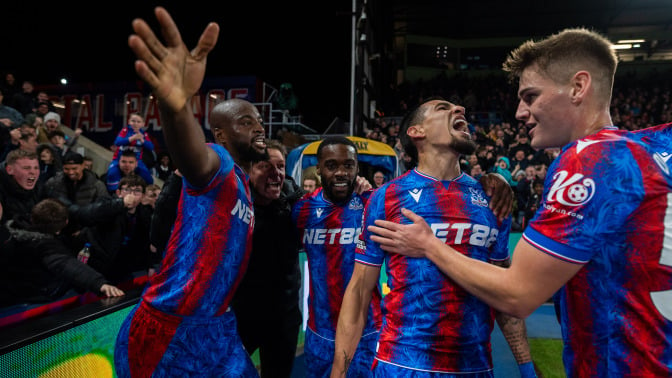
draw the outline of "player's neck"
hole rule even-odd
[[[419,154],[419,162],[416,169],[421,172],[441,180],[452,180],[461,174],[458,156],[451,154],[435,154],[432,156]]]

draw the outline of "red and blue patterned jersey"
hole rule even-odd
[[[118,134],[115,139],[114,144],[117,147],[113,155],[112,161],[119,160],[123,151],[127,149],[132,149],[135,153],[138,161],[142,161],[143,149],[153,150],[154,146],[148,133],[141,131],[144,138],[144,142],[138,141],[130,142],[128,139],[136,133],[131,126],[127,124]]]
[[[666,125],[631,133],[611,127],[567,145],[551,165],[547,174],[541,207],[523,234],[524,239],[542,251],[561,260],[585,265],[557,294],[565,349],[563,359],[568,376],[672,376],[672,180],[670,174],[672,163],[672,127]]]
[[[450,181],[441,181],[414,169],[382,186],[373,193],[365,209],[363,224],[362,242],[357,249],[356,262],[380,267],[385,262],[390,291],[383,299],[383,322],[376,359],[414,370],[460,373],[488,371],[492,369],[490,336],[494,325],[494,312],[489,306],[448,279],[429,259],[408,257],[384,252],[379,245],[370,239],[371,233],[366,230],[377,218],[404,224],[411,222],[401,214],[401,208],[408,208],[425,219],[437,237],[461,253],[484,262],[500,262],[509,259],[508,243],[511,221],[510,217],[500,223],[489,208],[489,200],[479,182],[464,173]]]
[[[254,216],[247,174],[235,164],[230,154],[220,145],[208,144],[220,157],[220,168],[207,186],[203,188],[192,187],[185,179],[177,210],[178,214],[158,273],[152,276],[143,294],[143,300],[158,310],[176,315],[208,317],[217,316],[227,311],[232,297],[246,270],[251,250]]]
[[[363,209],[372,191],[368,191],[359,195],[354,193],[348,202],[341,204],[336,204],[325,198],[321,187],[313,192],[307,194],[294,205],[292,217],[301,239],[301,244],[307,256],[309,276],[308,319],[307,325],[312,331],[324,338],[334,341],[342,300],[354,268],[355,248],[360,235]],[[377,287],[373,294],[363,334],[367,335],[380,329],[380,291]]]

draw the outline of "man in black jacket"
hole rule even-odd
[[[286,149],[278,140],[266,140],[269,159],[255,164],[249,173],[255,216],[252,251],[246,273],[234,296],[232,304],[238,323],[238,331],[248,353],[253,354],[258,348],[260,353],[261,377],[290,377],[296,352],[298,335],[301,323],[301,315],[299,307],[300,270],[298,265],[299,241],[291,219],[291,207],[305,192],[299,188],[292,178],[285,176],[285,165]]]
[[[139,176],[131,175],[121,179],[119,187],[116,191],[116,198],[111,201],[100,201],[101,208],[94,214],[83,215],[77,219],[85,226],[81,232],[82,239],[90,243],[92,248],[89,264],[113,282],[119,283],[133,278],[134,273],[149,270],[153,263],[149,250],[149,229],[152,213],[152,207],[140,204],[147,183]]]
[[[102,274],[77,259],[75,254],[61,239],[59,234],[68,222],[68,211],[64,204],[54,199],[44,199],[33,207],[29,218],[23,214],[9,221],[6,226],[10,236],[9,240],[3,245],[0,279],[0,306],[29,302],[47,302],[57,299],[71,289],[81,292],[88,291],[109,297],[124,295],[123,291],[109,283]]]

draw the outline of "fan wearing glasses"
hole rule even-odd
[[[117,284],[132,279],[136,273],[147,273],[156,262],[157,254],[150,253],[149,244],[149,227],[153,210],[151,206],[141,204],[147,184],[139,175],[132,174],[121,178],[118,189],[114,193],[115,199],[111,201],[105,210],[100,212],[100,216],[94,224],[83,229],[81,235],[85,241],[91,244],[91,256],[88,263],[95,269],[102,273],[109,280]]]

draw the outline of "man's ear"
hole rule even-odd
[[[419,125],[412,125],[414,126],[410,126],[407,130],[407,134],[412,138],[415,138],[422,137],[426,134],[423,127]]]
[[[590,73],[586,71],[578,71],[572,78],[570,83],[571,85],[570,94],[572,102],[577,104],[582,102],[585,97],[586,97],[588,90],[592,84],[592,79]]]
[[[215,140],[216,143],[220,143],[220,141],[224,141],[225,137],[224,130],[221,128],[212,128],[211,131]]]

